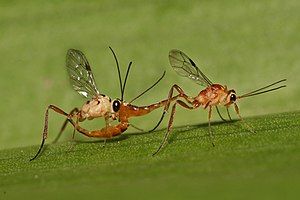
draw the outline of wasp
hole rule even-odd
[[[48,122],[49,110],[52,110],[57,113],[66,117],[66,119],[58,135],[54,141],[57,141],[63,131],[68,123],[72,124],[74,128],[73,137],[74,137],[75,130],[88,137],[108,139],[119,135],[126,131],[130,125],[134,126],[129,122],[129,118],[146,115],[156,109],[164,106],[173,98],[146,106],[137,106],[130,104],[135,100],[151,89],[161,81],[165,74],[165,71],[163,74],[154,84],[128,103],[123,100],[125,88],[132,62],[130,62],[127,68],[126,74],[123,84],[122,82],[120,68],[116,55],[110,46],[109,47],[113,54],[116,63],[119,79],[121,93],[121,97],[113,100],[107,95],[100,93],[96,84],[95,79],[90,65],[84,54],[80,50],[72,49],[68,49],[66,57],[66,66],[69,77],[74,90],[82,96],[88,99],[81,108],[74,108],[69,114],[57,106],[52,104],[48,106],[45,113],[44,126],[41,145],[34,157],[29,160],[31,161],[37,158],[41,151],[48,136]],[[98,130],[88,130],[82,127],[79,123],[88,120],[92,120],[98,118],[105,118],[106,126]],[[109,123],[114,120],[118,120],[119,124],[113,125]]]
[[[215,84],[198,68],[193,60],[189,58],[186,54],[179,50],[174,49],[169,52],[169,61],[171,66],[175,72],[181,76],[186,77],[190,79],[199,85],[206,88],[199,92],[197,96],[193,97],[186,95],[183,89],[179,86],[175,84],[170,89],[167,100],[169,99],[164,108],[164,111],[161,118],[159,122],[154,129],[157,128],[167,112],[172,102],[175,101],[172,107],[168,124],[167,130],[161,143],[159,147],[153,154],[154,155],[158,153],[164,146],[171,131],[172,126],[177,105],[190,110],[196,109],[200,107],[208,110],[208,121],[209,133],[211,140],[212,140],[211,121],[212,109],[214,106],[217,110],[220,117],[225,121],[227,121],[219,114],[218,106],[225,106],[229,118],[231,121],[231,117],[228,109],[232,104],[239,119],[243,122],[243,119],[240,114],[239,108],[237,102],[241,99],[277,90],[281,88],[286,87],[286,85],[276,86],[278,84],[286,81],[286,79],[283,79],[263,87],[244,94],[239,96],[237,95],[235,90],[231,89],[228,89],[226,85]],[[244,123],[248,128],[251,132],[254,132],[251,127],[244,122]],[[175,100],[172,93],[176,90],[179,94],[175,96]],[[212,145],[214,146],[214,142],[212,141]]]

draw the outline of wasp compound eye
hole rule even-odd
[[[119,100],[115,100],[114,102],[113,100],[113,110],[114,112],[118,112],[120,108],[120,101]]]
[[[230,97],[230,101],[234,102],[235,100],[236,102],[236,95],[235,94],[231,94]]]

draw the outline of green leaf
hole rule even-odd
[[[189,198],[248,199],[295,199],[299,197],[300,175],[300,136],[299,132],[300,124],[300,112],[285,113],[254,117],[245,119],[246,123],[251,125],[256,133],[252,135],[241,121],[226,123],[217,122],[212,125],[216,147],[212,147],[208,134],[207,123],[191,126],[178,127],[173,129],[169,142],[159,154],[153,157],[151,155],[159,145],[166,130],[149,133],[125,133],[120,137],[107,141],[105,148],[102,141],[94,140],[70,142],[63,142],[56,144],[47,141],[47,148],[36,160],[29,162],[30,158],[34,155],[39,146],[2,150],[0,154],[0,199],[19,199],[24,198],[41,199],[70,198],[74,199],[93,198],[101,199],[114,198],[130,199],[134,198],[153,199],[157,197],[175,199]]]

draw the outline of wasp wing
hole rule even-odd
[[[69,49],[67,53],[66,60],[66,65],[70,80],[73,87],[79,94],[87,98],[90,98],[95,96],[100,95],[100,93],[97,88],[91,68],[85,56],[81,51],[73,49]]]
[[[212,83],[201,71],[191,59],[184,53],[182,51],[173,49],[169,53],[169,59],[170,63],[173,68],[178,74],[182,76],[187,77],[194,81],[198,84],[206,87],[212,85]]]

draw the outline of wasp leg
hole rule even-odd
[[[185,94],[182,88],[175,84],[175,85],[172,86],[169,92],[167,99],[162,101],[165,105],[162,115],[156,126],[151,130],[148,132],[152,132],[153,131],[159,126],[168,110],[170,105],[172,101],[176,101],[178,98],[182,98],[186,100],[188,103],[192,104],[192,102],[189,97]],[[179,94],[173,97],[173,93],[175,89]]]
[[[131,126],[135,129],[141,132],[144,132],[144,130],[138,127],[131,123],[130,122],[130,126]]]
[[[228,116],[230,121],[232,121],[232,119],[230,115],[230,113],[228,107],[226,108],[227,114]]]
[[[63,124],[60,130],[60,131],[57,136],[54,140],[53,143],[56,143],[59,139],[60,138],[62,133],[65,129],[67,125],[68,121],[68,119],[66,119]],[[73,108],[75,109],[72,109],[68,116],[68,118],[73,118],[79,111],[79,109],[77,108]],[[75,129],[74,127],[73,134],[72,138],[74,139]],[[78,124],[78,116],[76,121],[77,121]]]
[[[72,137],[72,140],[74,140],[75,136],[75,132],[76,130],[74,126]],[[80,123],[79,122],[79,118],[77,116],[76,120],[76,124]]]
[[[215,145],[213,141],[213,136],[211,128],[211,116],[212,106],[209,106],[208,118],[209,132],[210,137],[213,148]]]
[[[178,104],[183,107],[191,110],[195,108],[188,105],[184,102],[180,100],[176,100],[176,101],[172,107],[171,113],[168,125],[167,132],[166,132],[162,142],[161,143],[158,149],[152,154],[153,156],[157,154],[163,147],[167,142],[168,137],[170,134],[173,122],[176,109],[176,105]]]
[[[229,121],[225,119],[221,114],[219,110],[218,106],[216,106],[216,109],[219,116],[222,121],[226,122]],[[230,119],[231,121],[231,118]]]
[[[40,147],[37,152],[35,156],[34,157],[30,159],[30,161],[34,160],[39,154],[41,151],[48,136],[48,121],[49,113],[49,109],[51,109],[58,113],[67,117],[69,116],[66,112],[54,105],[49,105],[46,110],[45,115],[44,124],[44,128],[42,136],[42,141]]]
[[[110,122],[110,118],[107,114],[105,117],[105,121],[106,129],[110,126],[111,126]],[[106,145],[106,143],[107,139],[105,138],[103,142],[102,148],[103,146],[103,149]]]
[[[243,119],[240,114],[239,109],[236,103],[234,103],[234,106],[236,113],[241,121],[242,121],[247,128],[250,132],[255,134],[256,133],[253,128],[253,127],[246,123]]]

